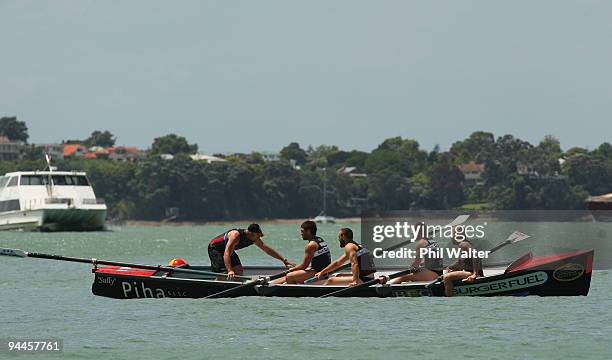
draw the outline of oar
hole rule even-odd
[[[380,283],[381,279],[379,276],[379,278],[373,279],[354,286],[344,288],[318,297],[323,298],[342,295],[346,295],[351,293],[356,290]],[[396,278],[405,275],[415,272],[417,269],[410,268],[410,269],[405,270],[395,273],[388,275],[388,280]]]
[[[320,296],[318,297],[322,298],[334,296],[345,296],[359,289],[378,284],[381,282],[381,277],[353,286],[345,288]],[[509,236],[507,240],[491,249],[488,253],[492,253],[509,244],[515,243],[525,239],[529,237],[529,235],[516,231]],[[389,279],[388,280],[392,279],[412,273],[419,269],[411,269],[413,268],[405,270],[385,276]],[[437,280],[433,282],[434,284]]]
[[[228,289],[215,293],[205,297],[206,298],[214,298],[231,297],[232,294],[239,293],[241,290],[263,284],[276,279],[280,278],[291,272],[288,270],[283,271],[283,272],[272,275],[268,277],[261,277],[257,279],[245,282],[244,284]]]
[[[151,270],[160,270],[178,273],[195,274],[203,275],[222,276],[226,278],[227,274],[218,273],[201,270],[185,269],[159,265],[157,266],[128,263],[100,260],[93,258],[81,258],[47,254],[28,252],[18,249],[0,248],[0,255],[22,257],[27,257],[48,259],[72,262],[85,263],[96,265],[110,265],[123,267],[127,267]],[[244,277],[236,276],[246,280],[250,280],[250,277]]]
[[[459,215],[452,221],[444,226],[442,227],[454,227],[459,225],[467,221],[470,215]],[[382,251],[391,251],[397,249],[414,242],[414,239],[411,239],[392,246]],[[352,264],[349,262],[341,266],[330,272],[325,275],[328,275],[349,268]],[[312,277],[304,281],[304,284],[308,284],[320,280],[318,277]],[[430,234],[427,235],[430,236]]]
[[[514,231],[507,239],[507,240],[501,243],[490,250],[491,253],[496,251],[505,246],[511,244],[524,240],[530,237],[530,236],[521,232],[517,231]]]

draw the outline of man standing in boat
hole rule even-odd
[[[449,266],[446,273],[441,277],[444,284],[445,294],[448,297],[453,296],[453,290],[454,286],[453,281],[462,280],[466,282],[473,282],[478,277],[484,276],[481,259],[472,257],[470,256],[476,252],[476,249],[470,241],[468,240],[462,227],[457,227],[454,232],[453,239],[458,244],[462,254],[468,254],[468,257],[463,258],[461,255],[456,262]]]
[[[275,283],[301,284],[307,279],[311,278],[316,273],[322,270],[331,263],[331,254],[329,249],[324,240],[316,235],[317,231],[317,226],[315,222],[309,220],[302,223],[300,229],[302,239],[308,241],[304,248],[304,257],[302,263],[290,269],[291,272],[284,277],[273,281]]]
[[[250,246],[254,244],[267,254],[283,262],[284,266],[295,266],[295,263],[289,261],[272,248],[265,243],[261,239],[264,235],[258,224],[252,224],[246,229],[231,229],[224,233],[212,239],[208,246],[208,253],[211,263],[212,272],[223,273],[227,273],[228,280],[233,280],[236,275],[243,275],[243,268],[240,259],[235,251]]]
[[[434,238],[430,238],[426,235],[427,229],[425,222],[420,222],[415,226],[419,229],[415,244],[415,250],[416,254],[414,260],[410,266],[414,271],[413,273],[396,278],[388,282],[391,284],[399,284],[403,282],[418,281],[430,281],[434,280],[443,274],[443,260],[441,257],[421,256],[421,249],[427,249],[432,251],[428,253],[437,253],[439,247],[437,242]]]
[[[344,254],[322,270],[315,274],[317,278],[322,279],[329,273],[335,270],[348,260],[351,262],[351,275],[338,275],[327,280],[325,285],[347,285],[351,286],[356,285],[366,281],[372,280],[376,270],[373,259],[372,253],[367,249],[353,240],[353,231],[349,228],[343,228],[339,230],[338,239],[340,243],[340,247],[344,249]]]

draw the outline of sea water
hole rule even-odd
[[[92,268],[85,264],[28,258],[0,257],[0,338],[53,338],[63,340],[63,353],[56,355],[11,355],[0,352],[0,358],[139,359],[400,359],[416,358],[427,359],[475,358],[482,359],[604,359],[612,357],[609,347],[612,336],[612,272],[604,270],[594,272],[588,297],[404,298],[367,299],[355,298],[246,298],[207,300],[199,299],[162,299],[118,300],[92,296]],[[20,248],[28,251],[149,264],[164,264],[174,257],[183,257],[193,264],[209,264],[206,247],[209,240],[233,225],[202,225],[198,226],[136,226],[110,227],[110,231],[90,233],[54,233],[0,232],[0,247]],[[297,224],[262,224],[266,241],[283,255],[297,262],[302,259],[304,243]],[[239,252],[244,265],[281,265],[254,246]],[[342,254],[334,241],[338,227],[356,224],[320,225],[319,235],[328,240],[334,257]]]

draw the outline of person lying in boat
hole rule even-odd
[[[422,249],[427,249],[433,252],[437,252],[439,248],[437,241],[434,239],[426,236],[427,226],[423,221],[414,225],[420,229],[418,232],[418,236],[415,242],[415,247],[416,255],[410,267],[415,271],[413,273],[402,276],[389,281],[390,284],[399,284],[403,282],[418,281],[431,281],[436,279],[443,274],[443,262],[442,258],[430,256],[421,256]]]
[[[307,279],[311,278],[316,273],[322,270],[331,263],[331,254],[329,249],[324,240],[316,235],[317,231],[317,226],[315,222],[310,220],[302,223],[300,229],[301,235],[303,240],[308,241],[304,248],[304,257],[302,263],[290,269],[291,272],[284,277],[273,281],[275,283],[301,284]]]
[[[457,261],[448,267],[446,273],[441,277],[444,284],[445,291],[445,295],[449,297],[453,296],[453,290],[454,286],[453,281],[460,280],[467,282],[473,282],[478,277],[484,276],[481,259],[469,257],[464,258],[460,256]],[[455,231],[453,238],[463,253],[470,253],[477,249],[473,245],[465,236],[461,229]]]
[[[332,272],[348,260],[351,262],[351,275],[339,275],[329,278],[324,285],[346,285],[353,286],[372,279],[376,270],[373,259],[372,253],[367,249],[353,240],[353,233],[351,229],[347,228],[343,228],[339,230],[338,239],[340,243],[340,247],[344,249],[344,254],[322,270],[315,274],[318,279],[322,279],[326,277],[328,273]]]
[[[227,279],[233,280],[236,275],[243,275],[243,268],[239,257],[235,251],[255,244],[257,246],[268,255],[282,261],[285,266],[295,266],[295,263],[289,261],[268,245],[261,239],[264,235],[258,224],[252,224],[246,229],[231,229],[224,233],[212,239],[208,246],[208,253],[211,263],[212,272],[223,273],[227,273]]]

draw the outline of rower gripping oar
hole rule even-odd
[[[446,227],[454,227],[462,224],[468,220],[470,215],[458,215],[454,220],[449,223],[444,226]],[[392,251],[414,242],[414,239],[411,239],[392,246],[383,251]],[[351,265],[350,261],[349,263],[345,264],[326,274],[327,275],[349,268]],[[304,281],[304,284],[308,284],[322,279],[315,276],[308,279]]]
[[[379,278],[373,279],[354,286],[349,287],[338,290],[318,297],[323,298],[336,296],[349,294],[359,289],[367,287],[378,284],[382,281],[380,277]],[[413,273],[419,269],[415,269],[411,268],[406,270],[405,270],[385,276],[388,280]]]
[[[0,255],[20,257],[29,257],[72,262],[85,263],[96,265],[108,265],[161,271],[161,270],[170,272],[192,274],[220,276],[226,277],[227,274],[205,271],[158,265],[159,266],[129,263],[109,261],[90,258],[81,258],[56,255],[30,252],[28,252],[18,249],[0,248]],[[247,280],[252,279],[249,277],[236,276],[239,278]]]
[[[257,279],[249,281],[241,285],[215,293],[205,297],[206,299],[215,298],[230,297],[234,294],[238,293],[242,290],[246,288],[252,287],[263,284],[268,282],[282,277],[289,273],[289,269],[282,272],[272,275],[268,277],[261,277]]]
[[[382,281],[382,278],[392,279],[412,273],[418,270],[413,268],[405,270],[385,276],[373,279],[357,285],[345,288],[320,296],[318,297],[322,298],[336,296],[345,296],[359,289],[378,284]],[[489,251],[490,254],[496,251],[509,244],[515,243],[523,240],[531,236],[520,232],[516,231],[509,236],[507,240],[496,246]],[[435,280],[427,286],[434,284],[439,280]]]

